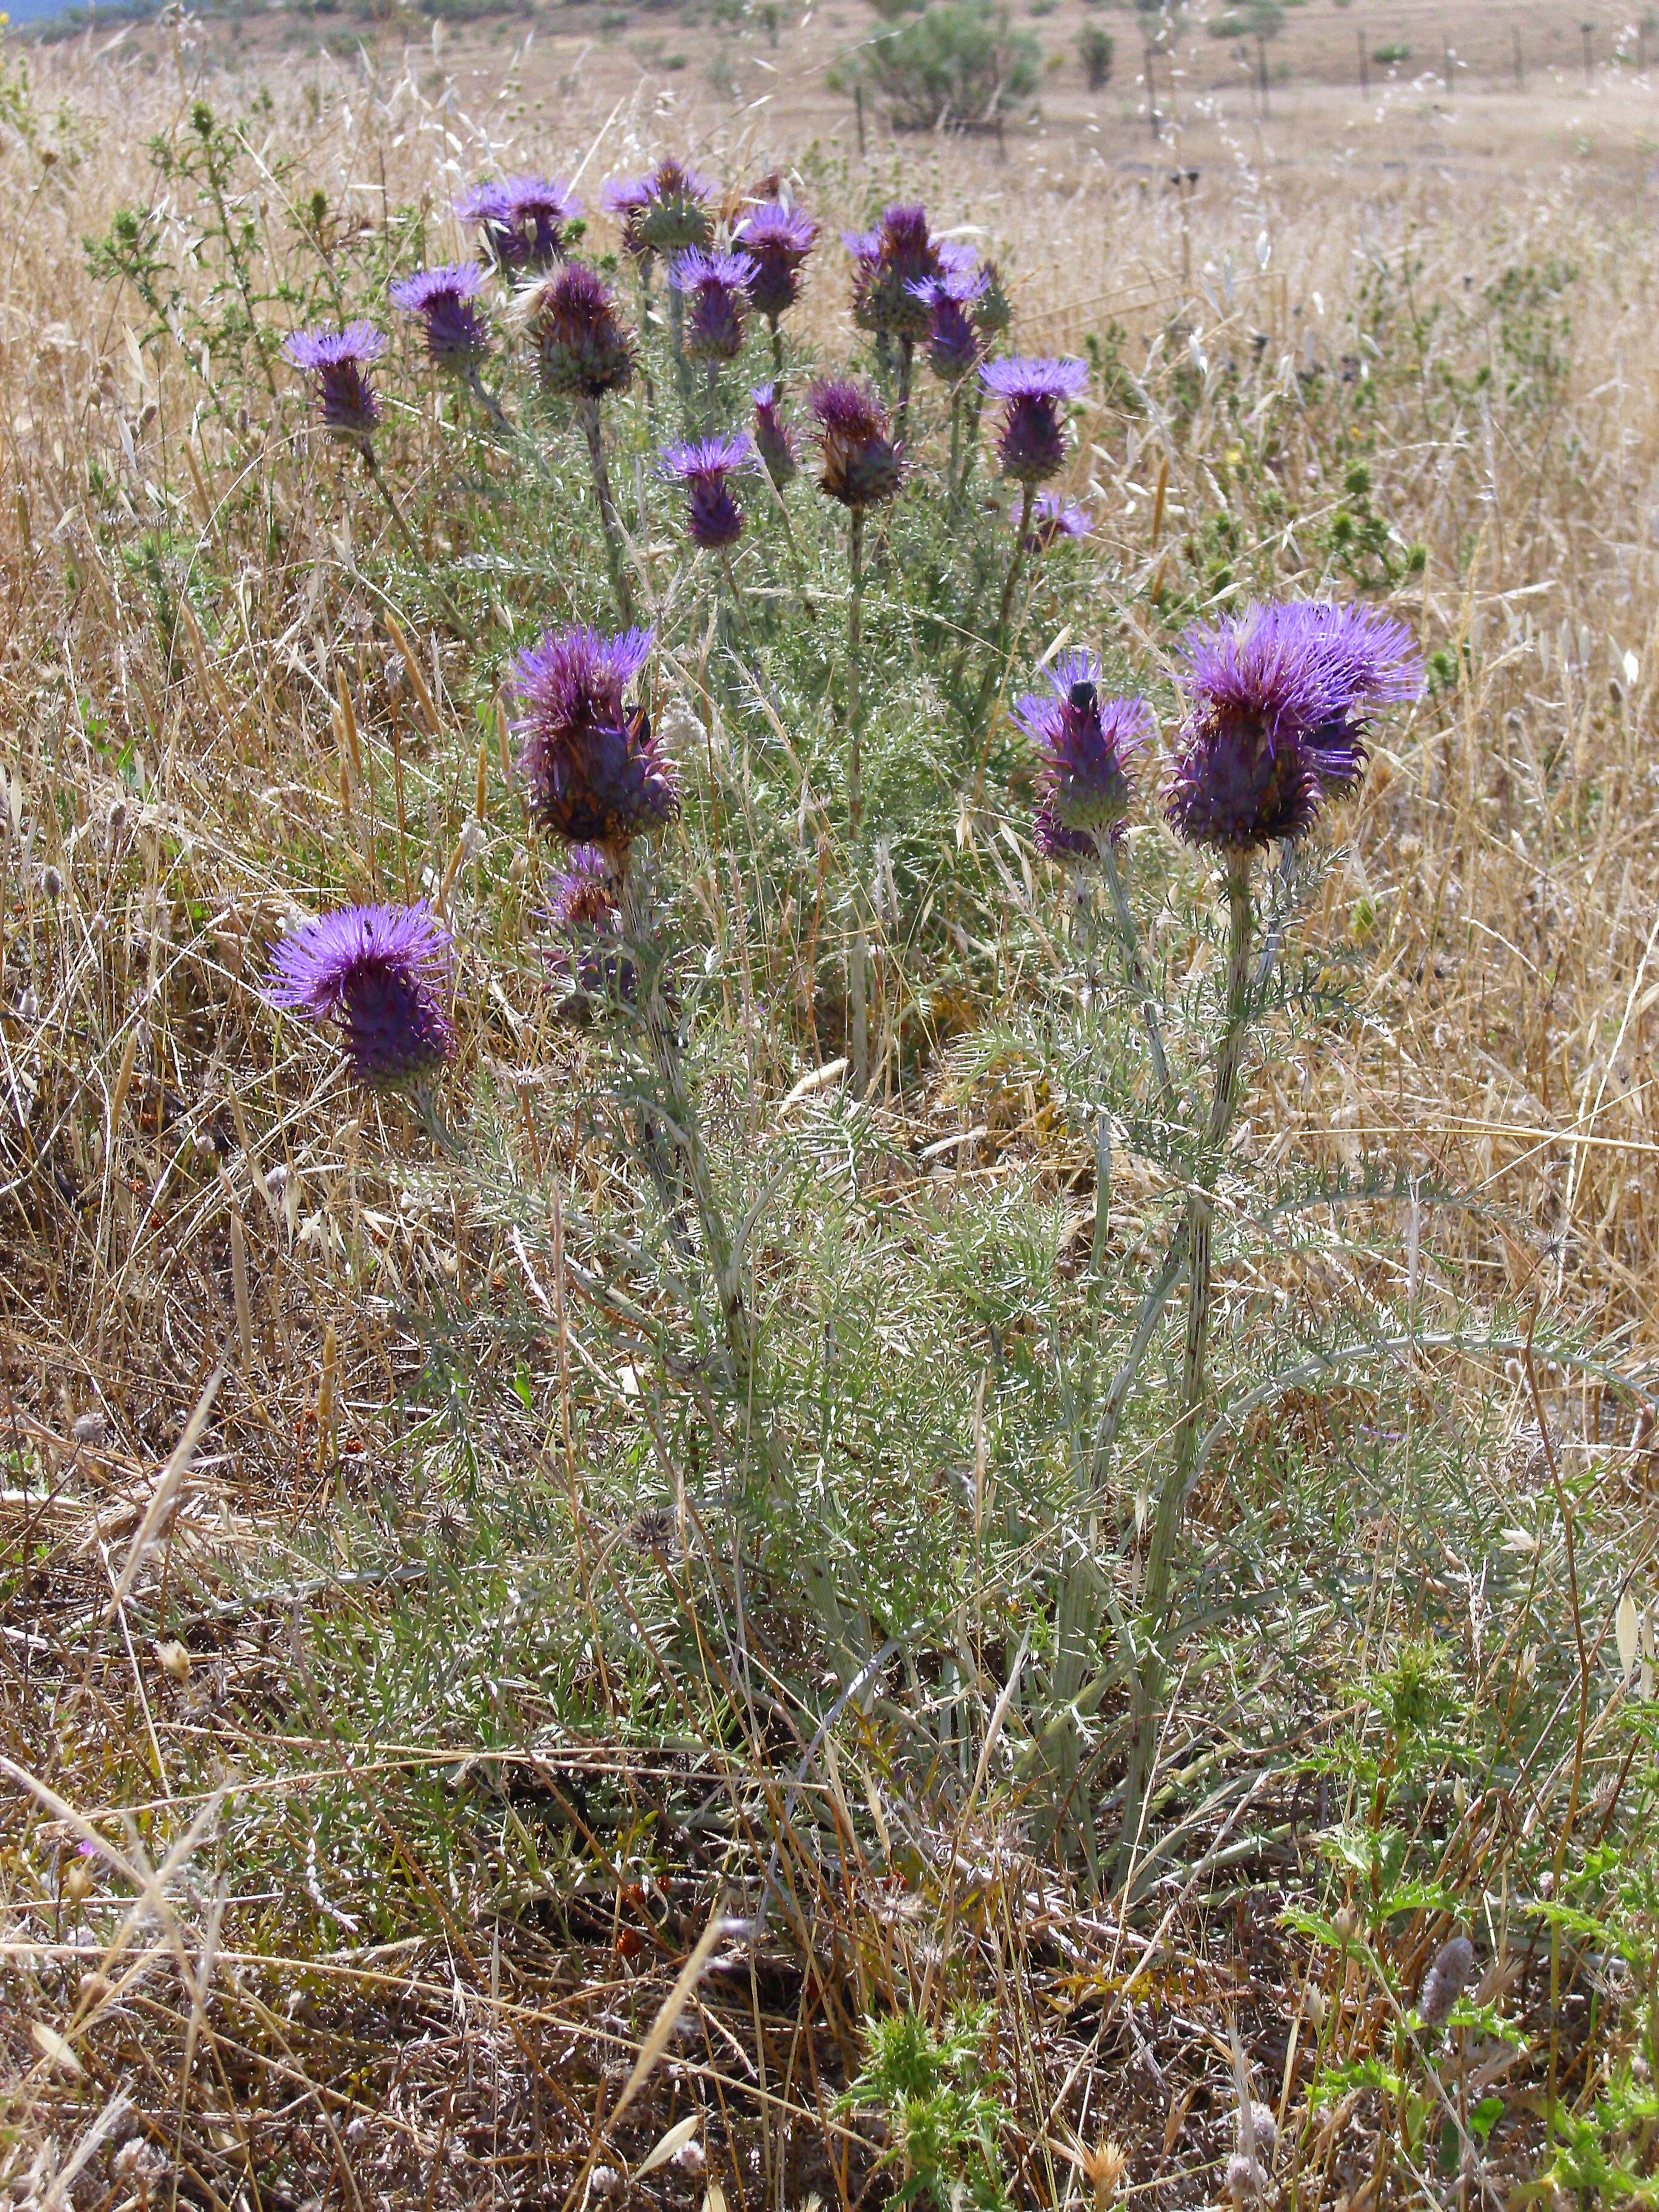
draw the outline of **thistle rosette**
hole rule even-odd
[[[593,400],[625,387],[630,380],[635,362],[630,340],[619,319],[613,292],[599,272],[586,264],[570,261],[553,272],[527,293],[520,313],[538,349],[538,374],[544,390]]]
[[[550,632],[514,663],[512,683],[526,710],[517,726],[523,742],[518,766],[534,814],[544,827],[575,844],[596,843],[605,848],[617,878],[623,876],[629,843],[678,814],[678,775],[653,738],[644,707],[626,704],[625,694],[643,667],[653,646],[653,631],[638,628],[609,637],[586,625]]]
[[[809,403],[819,426],[820,489],[849,509],[861,510],[891,499],[899,489],[902,475],[902,453],[891,440],[886,411],[870,389],[849,380],[826,380],[811,386]]]
[[[1081,359],[1039,356],[1012,356],[984,363],[979,373],[983,387],[1005,403],[1005,415],[999,438],[999,454],[1003,474],[1024,484],[1037,484],[1057,474],[1066,463],[1066,440],[1059,410],[1064,403],[1079,397],[1087,386],[1089,369]]]
[[[1130,763],[1153,733],[1155,720],[1150,705],[1141,698],[1100,696],[1101,666],[1096,655],[1076,648],[1061,653],[1048,672],[1050,691],[1023,696],[1014,704],[1013,717],[1039,746],[1041,798],[1034,825],[1038,848],[1054,859],[1085,859],[1097,855],[1101,838],[1119,838],[1134,793]]]
[[[371,324],[360,319],[337,329],[323,326],[290,334],[281,349],[290,364],[313,378],[322,424],[330,435],[367,451],[381,416],[381,405],[368,377],[369,367],[385,352],[386,337]]]
[[[714,551],[732,546],[741,536],[745,520],[731,489],[730,479],[734,473],[759,466],[759,457],[747,432],[732,435],[671,444],[661,450],[660,465],[665,475],[686,485],[688,495],[687,527],[693,543]]]
[[[422,320],[429,357],[438,368],[463,374],[475,369],[489,350],[487,320],[474,301],[484,282],[484,270],[477,262],[464,262],[425,270],[392,283],[389,297],[400,310]]]
[[[775,383],[769,381],[751,389],[755,418],[754,441],[761,459],[775,487],[781,492],[798,472],[798,463],[793,436],[780,411],[781,403]]]
[[[316,1023],[331,1021],[337,1027],[355,1076],[371,1089],[393,1090],[420,1083],[441,1068],[453,1054],[455,1036],[445,1006],[450,975],[452,939],[424,901],[409,906],[357,905],[301,925],[271,949],[271,971],[264,993],[268,1004]]]
[[[1046,551],[1062,541],[1079,541],[1092,534],[1091,512],[1052,491],[1038,494],[1033,504],[1031,528],[1027,538],[1027,550],[1035,553]]]
[[[983,343],[972,312],[975,302],[982,296],[988,282],[982,271],[964,270],[925,279],[910,286],[915,296],[929,308],[930,319],[926,348],[929,367],[941,381],[955,387],[981,363]]]
[[[623,248],[634,259],[647,263],[653,254],[672,254],[691,247],[706,247],[713,239],[713,225],[708,205],[715,188],[713,179],[670,156],[645,176],[610,181],[602,188],[601,204],[620,224]]]
[[[1182,641],[1187,704],[1181,744],[1164,796],[1165,813],[1179,836],[1190,843],[1238,853],[1306,834],[1327,799],[1356,787],[1368,757],[1363,739],[1370,708],[1416,697],[1422,684],[1422,662],[1407,629],[1374,609],[1316,603],[1255,605],[1211,629],[1194,627]]]
[[[684,339],[685,352],[690,356],[713,362],[733,360],[743,349],[744,313],[749,302],[749,289],[757,271],[757,262],[746,252],[708,252],[695,246],[678,254],[670,266],[669,284],[690,301]]]
[[[914,290],[916,285],[961,269],[969,257],[965,248],[937,240],[930,234],[925,209],[919,204],[890,204],[873,229],[866,232],[842,232],[843,242],[854,258],[853,313],[857,325],[878,336],[919,340],[927,337],[932,309]]]
[[[799,301],[801,269],[817,237],[817,224],[804,209],[768,200],[751,209],[737,224],[732,235],[734,246],[751,257],[757,267],[749,289],[754,309],[773,324]]]
[[[529,175],[520,175],[475,186],[456,201],[457,217],[479,228],[491,258],[502,270],[546,270],[564,256],[567,230],[582,212],[582,204],[562,179]]]

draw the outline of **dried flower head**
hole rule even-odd
[[[661,450],[660,460],[664,473],[688,486],[688,531],[695,544],[713,550],[731,546],[741,536],[744,519],[730,487],[729,477],[736,471],[758,466],[758,455],[747,432],[727,436],[671,444]]]
[[[1092,2190],[1097,2212],[1105,2212],[1118,2193],[1131,2162],[1128,2152],[1115,2138],[1103,2138],[1092,2150],[1083,2154],[1082,2168],[1085,2179]]]
[[[520,313],[538,348],[538,374],[544,390],[593,399],[626,386],[633,373],[633,355],[629,337],[619,319],[612,290],[596,270],[586,264],[572,262],[559,268],[526,294]]]
[[[1260,2163],[1240,2151],[1234,2154],[1228,2160],[1224,2173],[1224,2187],[1236,2209],[1257,2199],[1265,2193],[1268,2186],[1268,2177]]]
[[[733,245],[753,258],[757,270],[750,287],[750,295],[756,310],[773,323],[798,301],[801,269],[817,236],[817,224],[804,209],[770,200],[754,207],[738,222],[732,233]]]
[[[678,255],[670,267],[669,283],[690,300],[690,313],[684,337],[685,351],[694,357],[711,361],[732,360],[741,351],[749,289],[758,266],[749,253],[708,252],[694,247]]]
[[[900,452],[891,441],[885,410],[868,388],[849,380],[830,380],[812,386],[809,402],[820,426],[821,489],[848,507],[861,508],[883,502],[897,492],[902,474]]]
[[[859,326],[878,335],[920,339],[926,337],[931,322],[931,307],[917,296],[915,286],[961,267],[969,257],[964,248],[946,245],[930,235],[925,208],[917,204],[895,204],[885,210],[876,228],[867,232],[843,232],[842,238],[854,262],[853,299],[854,319]]]
[[[792,434],[781,417],[779,399],[775,385],[769,381],[751,389],[755,414],[754,442],[775,486],[781,491],[797,473],[798,465]]]
[[[915,296],[928,307],[931,317],[927,337],[927,359],[933,374],[948,385],[957,386],[979,365],[982,354],[981,339],[971,312],[987,283],[981,272],[962,270],[927,278],[910,286]]]
[[[1144,699],[1099,696],[1100,664],[1092,653],[1073,648],[1060,654],[1048,672],[1049,695],[1027,695],[1015,702],[1014,717],[1041,748],[1040,800],[1035,827],[1039,848],[1055,859],[1093,857],[1100,837],[1119,833],[1133,797],[1129,763],[1149,738],[1155,726],[1152,709]]]
[[[519,763],[536,815],[546,828],[575,843],[599,843],[616,851],[678,812],[678,793],[674,770],[654,741],[644,708],[626,705],[624,695],[644,665],[653,641],[651,630],[635,629],[611,638],[582,625],[550,633],[515,662],[512,680],[526,709],[518,726],[524,740]]]
[[[1037,483],[1058,473],[1065,461],[1065,436],[1059,410],[1063,403],[1079,396],[1088,383],[1088,364],[1076,358],[1012,356],[983,364],[979,373],[984,386],[1005,403],[1005,414],[999,441],[1000,459],[1004,474],[1023,483]]]
[[[475,367],[489,349],[486,319],[474,302],[484,280],[483,268],[475,261],[434,267],[392,282],[389,292],[393,303],[405,313],[422,318],[430,358],[441,368],[464,372]]]
[[[459,220],[478,225],[491,258],[504,270],[544,270],[564,254],[566,229],[580,215],[582,204],[562,179],[520,174],[471,188],[455,203]]]
[[[355,1074],[371,1088],[393,1087],[420,1080],[444,1064],[453,1050],[453,1033],[443,1003],[450,971],[451,938],[423,901],[410,906],[354,906],[298,927],[271,950],[271,972],[265,995],[270,1004],[314,1021],[332,1020],[339,1029]]]
[[[1364,714],[1370,706],[1415,696],[1422,668],[1407,631],[1375,611],[1297,602],[1251,607],[1211,629],[1191,629],[1183,641],[1188,705],[1180,752],[1165,796],[1166,813],[1178,833],[1189,842],[1237,851],[1305,834],[1329,793],[1350,789],[1363,774]]]
[[[368,368],[385,351],[385,336],[366,320],[356,320],[337,330],[324,327],[293,333],[283,342],[283,353],[290,364],[313,378],[323,423],[330,434],[363,448],[368,446],[380,417],[380,404],[368,378]]]
[[[1441,1948],[1426,1972],[1419,1993],[1418,2007],[1419,2016],[1426,2026],[1437,2028],[1443,2026],[1456,2002],[1474,1977],[1475,1954],[1472,1941],[1462,1935],[1452,1937]]]
[[[707,204],[715,190],[713,179],[669,156],[646,176],[608,181],[601,191],[601,204],[621,224],[623,248],[636,259],[646,260],[654,253],[672,254],[689,247],[708,246],[714,232]]]
[[[1080,540],[1090,536],[1092,527],[1092,514],[1054,492],[1039,493],[1032,507],[1032,526],[1027,539],[1028,551],[1045,551],[1061,540]]]
[[[548,950],[549,963],[555,972],[572,980],[585,998],[632,997],[635,970],[617,942],[622,921],[617,878],[607,853],[596,844],[578,844],[568,850],[565,868],[552,879],[546,915],[559,940]]]

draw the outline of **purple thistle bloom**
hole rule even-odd
[[[1086,386],[1089,373],[1086,362],[1074,358],[1014,356],[985,363],[979,371],[983,386],[1006,404],[999,447],[1003,474],[1032,485],[1056,474],[1065,463],[1065,439],[1058,411],[1061,402],[1078,397]]]
[[[676,772],[654,741],[644,708],[625,705],[623,694],[642,668],[653,645],[653,632],[637,629],[608,638],[590,627],[578,626],[548,634],[514,663],[512,681],[526,710],[518,726],[524,740],[519,763],[536,816],[546,828],[575,843],[599,843],[610,849],[617,872],[630,840],[678,814],[679,802]]]
[[[663,473],[684,483],[688,489],[688,529],[694,544],[712,550],[722,549],[737,542],[744,529],[744,518],[727,481],[733,471],[758,466],[758,455],[747,432],[732,435],[668,445],[660,451]]]
[[[927,349],[929,366],[941,380],[954,386],[979,364],[982,350],[979,331],[969,311],[986,289],[984,274],[969,270],[925,279],[908,287],[917,299],[927,306],[931,313]]]
[[[878,335],[920,339],[928,335],[932,308],[916,295],[915,286],[962,267],[969,256],[966,249],[933,239],[923,206],[897,203],[885,210],[876,229],[866,233],[843,232],[843,241],[854,258],[853,307],[855,324]]]
[[[380,356],[386,346],[383,334],[365,320],[356,320],[338,330],[322,327],[290,334],[282,347],[285,358],[295,367],[314,377],[323,423],[331,435],[366,449],[380,417],[380,403],[368,379],[367,367]]]
[[[713,238],[713,228],[707,204],[715,188],[712,179],[669,156],[647,176],[609,181],[602,189],[601,204],[621,224],[623,248],[636,259],[647,260],[654,252],[671,253],[692,246],[706,246]]]
[[[581,203],[562,179],[523,175],[473,186],[455,203],[459,219],[480,226],[490,256],[503,270],[545,269],[563,254],[565,229],[581,212]]]
[[[1060,655],[1048,672],[1051,693],[1024,696],[1013,707],[1014,718],[1042,748],[1042,799],[1035,823],[1039,848],[1054,858],[1088,857],[1097,853],[1098,836],[1119,835],[1133,793],[1127,763],[1152,734],[1155,721],[1148,702],[1138,698],[1099,696],[1100,663],[1090,652],[1073,648]]]
[[[429,356],[441,368],[464,372],[475,368],[489,349],[485,319],[472,302],[485,277],[478,262],[465,262],[427,270],[392,282],[389,294],[394,304],[406,313],[423,318]]]
[[[1302,603],[1254,606],[1209,629],[1193,628],[1182,642],[1189,671],[1182,680],[1188,701],[1181,746],[1164,797],[1167,817],[1187,842],[1238,851],[1304,834],[1329,795],[1352,789],[1363,774],[1364,713],[1369,707],[1415,696],[1423,672],[1414,644],[1403,626],[1372,610]]]
[[[264,994],[269,1003],[315,1022],[335,1021],[357,1079],[374,1088],[389,1088],[417,1081],[442,1066],[453,1051],[453,1031],[441,1000],[450,974],[451,938],[423,901],[410,906],[354,906],[299,927],[271,949],[271,974]]]
[[[828,495],[850,508],[862,508],[885,501],[897,491],[902,473],[899,450],[891,441],[885,410],[868,389],[850,380],[830,380],[812,386],[809,402],[818,422],[822,471],[818,483]]]
[[[769,200],[750,210],[736,226],[732,234],[734,245],[752,257],[757,267],[749,289],[757,311],[774,323],[799,300],[800,270],[817,238],[817,224],[805,210]]]
[[[581,998],[633,998],[635,988],[635,966],[617,946],[622,921],[618,879],[605,849],[589,842],[569,848],[564,869],[553,879],[546,917],[562,941],[548,950],[548,963],[556,974],[569,978]]]
[[[1053,492],[1044,492],[1037,495],[1032,509],[1032,527],[1027,540],[1027,551],[1036,552],[1045,551],[1062,538],[1079,540],[1089,537],[1093,526],[1091,512]]]
[[[779,412],[780,403],[775,385],[769,381],[750,390],[755,410],[754,440],[761,459],[775,488],[781,491],[797,473],[798,465],[793,437]]]
[[[612,292],[598,271],[584,263],[570,262],[541,281],[526,301],[526,325],[538,344],[540,382],[548,390],[592,399],[625,387],[632,376],[633,356],[629,337],[619,321]]]
[[[741,351],[749,288],[757,272],[758,264],[749,253],[709,252],[693,247],[679,254],[671,265],[669,281],[673,289],[690,296],[690,310],[684,341],[687,355],[708,361],[732,360]]]

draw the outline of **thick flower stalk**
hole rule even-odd
[[[867,998],[868,917],[858,849],[862,830],[861,744],[863,722],[860,672],[864,519],[868,509],[894,497],[903,476],[901,452],[890,433],[884,411],[872,392],[851,380],[832,380],[817,383],[811,390],[810,404],[819,427],[820,488],[849,511],[849,587],[846,691],[848,732],[848,829],[854,852],[854,939],[849,979],[850,1039],[855,1088],[862,1097],[869,1085]]]
[[[754,206],[737,224],[732,234],[733,246],[752,258],[757,270],[749,288],[754,310],[764,317],[770,329],[775,377],[781,379],[783,369],[781,317],[799,301],[802,268],[817,239],[817,224],[804,209],[772,200]]]
[[[1376,707],[1417,696],[1423,676],[1416,646],[1406,627],[1373,609],[1305,603],[1253,607],[1212,629],[1194,629],[1183,641],[1185,710],[1179,751],[1164,796],[1165,812],[1179,836],[1221,858],[1230,917],[1223,1024],[1215,1050],[1213,1086],[1182,1230],[1188,1291],[1178,1413],[1170,1468],[1160,1493],[1147,1559],[1143,1610],[1147,1629],[1131,1697],[1133,1729],[1127,1784],[1121,1867],[1137,1845],[1163,1681],[1171,1568],[1201,1431],[1211,1304],[1211,1252],[1216,1168],[1233,1123],[1247,1026],[1269,975],[1277,942],[1270,937],[1252,981],[1254,855],[1279,840],[1291,854],[1330,796],[1352,790],[1364,771],[1366,718]]]
[[[489,258],[506,274],[544,270],[565,255],[568,229],[581,214],[582,204],[562,179],[521,174],[471,187],[455,204],[459,219],[478,228]]]
[[[264,994],[270,1005],[337,1028],[354,1077],[370,1089],[389,1091],[416,1087],[432,1077],[453,1055],[455,1037],[446,1006],[450,979],[451,939],[423,901],[411,906],[354,906],[295,928],[271,950],[271,969]]]
[[[759,457],[747,432],[725,437],[675,443],[663,448],[659,459],[664,474],[684,484],[687,491],[687,530],[693,543],[704,549],[723,553],[740,538],[745,520],[732,489],[731,478],[735,473],[759,466]]]
[[[478,262],[465,262],[428,269],[392,282],[389,297],[400,310],[422,320],[429,357],[436,368],[466,380],[475,374],[489,347],[488,322],[476,299],[484,282],[484,270]]]
[[[519,312],[538,349],[538,374],[544,390],[572,398],[584,432],[605,538],[611,581],[624,622],[631,620],[632,596],[627,576],[620,527],[610,487],[600,416],[600,400],[626,387],[634,372],[634,349],[618,316],[611,289],[598,271],[583,263],[566,263],[525,295]]]
[[[652,630],[634,629],[612,637],[579,625],[550,633],[515,660],[510,681],[524,710],[517,726],[522,742],[518,765],[533,815],[541,826],[574,843],[601,846],[618,881],[625,877],[629,848],[635,838],[659,828],[679,812],[677,773],[653,735],[646,708],[626,699],[653,649]]]
[[[750,395],[754,407],[754,443],[775,487],[781,492],[798,472],[798,461],[793,435],[781,416],[776,385],[769,382],[752,388]]]

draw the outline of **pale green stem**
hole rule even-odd
[[[861,759],[862,696],[860,678],[862,559],[865,514],[861,506],[850,509],[850,585],[848,625],[847,696],[849,743],[848,797],[849,837],[853,854],[854,934],[849,981],[850,1024],[854,1095],[862,1099],[869,1081],[866,986],[868,945],[863,884]]]

